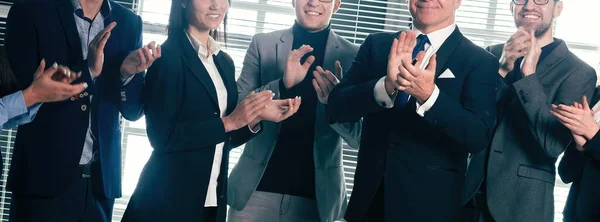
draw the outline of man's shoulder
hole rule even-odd
[[[484,61],[494,59],[492,60],[497,60],[493,53],[493,51],[488,51],[487,49],[475,44],[470,40],[463,36],[463,40],[459,47],[460,47],[462,56],[466,56],[472,60],[477,61]]]
[[[114,1],[110,0],[111,12],[111,14],[121,19],[125,19],[127,21],[136,21],[140,19],[138,15],[132,11],[132,9],[127,8],[124,6]]]
[[[268,32],[262,33],[258,33],[253,36],[253,40],[256,41],[272,43],[274,41],[279,39],[287,32],[292,32],[288,29],[282,29],[284,30],[279,30]]]
[[[358,52],[360,46],[351,42],[345,38],[335,33],[335,37],[337,38],[339,47],[343,50],[345,51],[349,51],[354,53]]]

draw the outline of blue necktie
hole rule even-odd
[[[425,45],[430,42],[429,41],[428,37],[426,35],[420,34],[417,38],[417,43],[414,48],[412,54],[412,59],[416,58],[417,54],[420,52],[425,50]],[[394,107],[402,108],[408,101],[408,94],[403,91],[398,91],[398,94],[395,103]]]

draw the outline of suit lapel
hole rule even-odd
[[[544,61],[539,61],[539,62],[536,68],[536,74],[540,80],[557,64],[565,58],[568,52],[568,48],[564,41],[563,41],[559,39],[555,39],[555,41],[560,41],[559,45],[547,56],[542,60]]]
[[[462,39],[464,38],[460,31],[458,27],[456,27],[456,28],[450,36],[449,36],[438,50],[436,54],[437,54],[436,63],[437,61],[436,74],[436,80],[446,68],[446,64],[447,62],[451,57],[455,50],[461,42]]]
[[[287,62],[287,57],[291,51],[292,49],[293,40],[293,36],[292,29],[290,28],[284,32],[280,38],[280,42],[276,44],[276,49],[277,67],[279,72],[276,72],[282,74],[286,71],[285,70]],[[277,76],[277,77],[273,79],[280,78],[283,76]]]
[[[218,108],[219,106],[218,100],[217,98],[216,89],[213,82],[200,59],[199,58],[197,53],[192,46],[189,40],[185,34],[182,34],[180,38],[183,54],[183,60],[187,67],[191,70],[194,75],[200,82],[204,87],[209,95],[214,106]]]
[[[324,56],[323,65],[323,69],[328,70],[335,74],[335,62],[340,59],[339,58],[339,43],[337,37],[333,31],[330,31],[329,34],[326,45]]]
[[[222,79],[227,90],[227,109],[226,113],[228,114],[233,111],[236,105],[237,101],[237,86],[233,77],[228,74],[231,73],[235,73],[235,68],[228,64],[225,56],[223,52],[219,52],[219,54],[213,57],[216,66]]]
[[[74,18],[74,10],[73,6],[70,1],[64,0],[56,0],[56,8],[58,12],[66,37],[70,46],[70,55],[76,56],[76,60],[72,62],[79,61],[83,59],[82,54],[81,43]]]

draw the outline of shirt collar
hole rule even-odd
[[[441,46],[449,36],[453,33],[456,28],[457,27],[455,23],[452,24],[446,27],[427,34],[427,36],[432,47],[436,48],[434,49],[439,49]],[[423,34],[420,30],[416,29],[413,25],[412,29],[415,33],[417,38],[420,34]]]
[[[208,50],[213,54],[211,55],[217,55],[220,51],[220,47],[219,43],[214,40],[210,35],[208,38],[208,49],[207,51],[207,47],[201,42],[197,39],[191,34],[187,31],[186,30],[186,35],[188,38],[194,49],[198,54],[199,55],[205,58],[208,58]]]
[[[100,13],[103,17],[103,18],[107,18],[112,10],[112,7],[109,0],[104,0],[101,6]],[[83,17],[83,14],[81,5],[79,1],[80,0],[71,0],[71,2],[74,7],[74,13],[76,13],[81,10],[81,15],[79,16]]]

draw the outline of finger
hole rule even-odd
[[[142,48],[142,49],[144,53],[143,53],[145,56],[145,63],[143,63],[139,64],[143,67],[146,67],[147,64],[153,62],[154,60],[154,58],[151,51],[148,46],[146,46]]]
[[[35,73],[34,78],[38,78],[41,75],[45,73],[44,70],[46,65],[45,64],[45,59],[42,59],[40,62],[40,63]]]
[[[563,105],[562,104],[558,106],[558,110],[564,111],[572,114],[578,114],[580,110],[576,108],[571,106]]]
[[[147,62],[145,55],[144,57],[144,53],[143,49],[138,49],[137,52],[138,56],[140,60],[140,65],[145,65]]]
[[[339,83],[339,79],[337,79],[337,78],[334,74],[327,70],[326,70],[324,74],[322,74],[325,78],[325,79],[331,83],[331,86],[334,86],[338,84]]]
[[[561,112],[556,112],[551,110],[550,112],[562,123],[563,123],[563,125],[566,123],[571,123],[572,121],[572,120],[563,115]]]
[[[401,65],[399,68],[399,72],[400,71],[397,77],[396,81],[403,79],[410,82],[414,81],[417,77],[413,74],[405,67]]]
[[[329,93],[331,88],[332,88],[331,84],[326,80],[324,80],[322,75],[320,74],[316,75],[315,75],[315,79],[323,92],[326,94],[328,94]],[[314,74],[316,73],[312,73]]]
[[[398,77],[397,81],[396,79],[396,85],[397,83],[398,87],[402,87],[407,88],[411,86],[411,81],[409,81],[401,77]]]
[[[315,60],[315,57],[311,55],[311,56],[308,57],[302,66],[305,70],[309,69],[311,65],[312,65]]]
[[[154,54],[154,50],[156,49],[156,43],[155,41],[151,41],[148,45],[147,43],[147,46]]]
[[[407,74],[414,76],[412,77],[417,77],[418,73],[418,67],[415,66],[411,64],[411,60],[407,59],[409,58],[404,58],[399,69],[400,69],[401,73],[403,73],[405,78],[409,78]]]
[[[158,44],[155,50],[156,50],[154,54],[155,59],[157,59],[161,57],[161,51],[162,53],[161,46],[162,45]]]
[[[71,75],[70,79],[69,77],[67,83],[71,84],[72,82],[81,77],[81,73],[82,73],[81,71],[76,74],[74,75]]]
[[[335,75],[338,80],[341,80],[343,77],[343,70],[341,66],[341,63],[338,61],[336,61],[335,64]]]
[[[403,47],[405,46],[407,39],[407,32],[402,32],[399,37],[399,40],[397,42],[397,46],[396,44],[395,50],[396,56],[400,55],[403,51]]]
[[[297,57],[302,58],[304,55],[313,51],[313,48],[308,45],[303,45],[298,49],[296,50],[297,54],[296,56],[299,56]]]
[[[98,52],[102,52],[111,34],[109,31],[108,33],[106,33],[98,44],[97,51]]]
[[[73,85],[68,85],[68,84],[64,86],[64,91],[68,97],[64,99],[66,99],[71,96],[78,94],[85,90],[87,87],[87,83],[83,82],[84,83],[81,83]]]
[[[436,54],[433,54],[430,58],[429,63],[426,69],[427,70],[435,73],[437,64],[436,58],[437,58]]]
[[[537,48],[537,40],[535,36],[534,30],[531,30],[530,33],[531,44],[532,44],[531,50],[533,50],[536,46]]]
[[[590,107],[587,100],[587,97],[584,95],[582,99],[582,101],[583,109],[588,110],[590,110]]]
[[[324,97],[323,91],[318,84],[316,79],[313,79],[312,82],[312,84],[316,92],[319,97]]]
[[[394,38],[392,44],[391,49],[390,47],[390,52],[388,56],[388,59],[389,61],[395,59],[395,58],[397,55],[399,40],[396,38]]]

